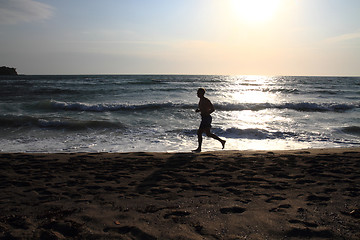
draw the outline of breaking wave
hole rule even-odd
[[[73,120],[51,120],[40,118],[33,117],[29,116],[0,116],[0,126],[3,128],[43,128],[55,130],[64,130],[75,131],[91,129],[125,129],[125,126],[121,123],[117,122],[105,121],[97,121],[91,120],[87,121]]]
[[[84,111],[102,112],[113,111],[120,111],[143,110],[148,111],[160,109],[172,108],[191,109],[196,108],[196,104],[183,104],[166,102],[168,103],[149,103],[136,105],[132,104],[104,103],[94,104],[75,102],[63,102],[51,100],[52,101],[45,101],[37,103],[35,107],[50,110]],[[360,103],[345,103],[341,104],[337,103],[321,103],[301,102],[299,103],[282,103],[278,104],[272,103],[234,103],[214,104],[216,109],[220,111],[239,111],[246,110],[257,111],[267,109],[288,109],[297,111],[314,112],[341,112],[350,110],[360,108]]]
[[[268,103],[255,103],[233,104],[215,104],[215,106],[218,110],[229,111],[235,111],[248,110],[257,111],[267,109],[287,109],[299,111],[318,112],[330,112],[328,111],[340,112],[349,110],[357,108],[360,108],[360,103],[349,103],[345,104],[331,103],[317,103],[302,102],[298,103],[284,103],[280,104]]]
[[[345,133],[355,135],[360,136],[360,127],[358,126],[350,126],[346,127],[343,127],[341,130]]]
[[[213,128],[212,130],[214,133],[227,138],[242,139],[262,140],[263,139],[283,139],[290,138],[298,136],[298,134],[291,132],[273,131],[269,131],[264,129],[256,128],[243,129],[237,128],[229,128],[225,129],[219,128]],[[179,134],[183,134],[187,136],[192,136],[196,135],[197,131],[196,129],[179,129],[170,131]]]

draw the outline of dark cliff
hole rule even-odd
[[[0,68],[0,75],[18,75],[15,68],[11,68],[3,66],[1,67]]]

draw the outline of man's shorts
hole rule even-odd
[[[208,116],[201,116],[202,118],[199,129],[202,129],[211,128],[212,119],[211,115],[206,115]]]

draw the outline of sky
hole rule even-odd
[[[0,66],[16,67],[18,72],[22,74],[201,74],[244,75],[360,76],[360,0],[102,0],[0,0]]]

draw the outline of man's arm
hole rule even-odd
[[[200,112],[201,111],[200,108],[200,101],[198,104],[198,108],[194,111],[196,112]]]
[[[214,106],[213,105],[209,99],[208,101],[208,110],[209,108],[208,113],[210,114],[214,112],[215,110]]]

